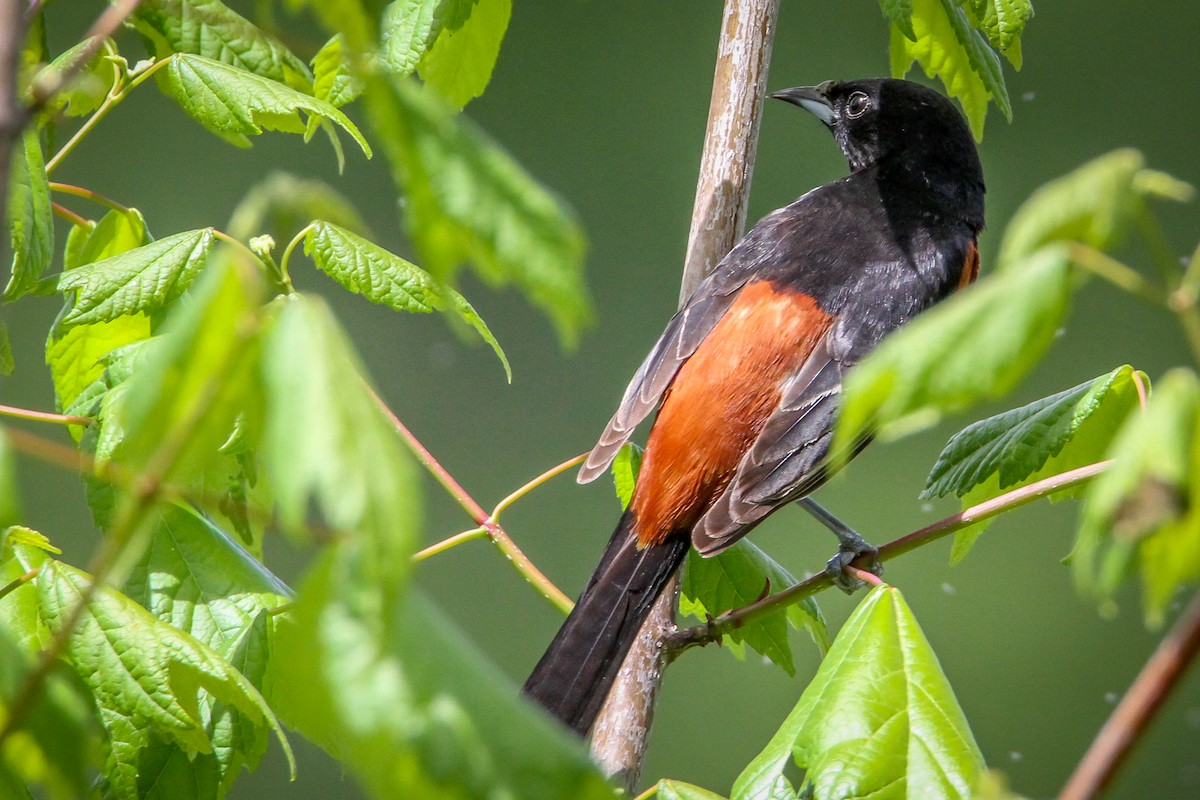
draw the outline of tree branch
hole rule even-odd
[[[1109,783],[1200,649],[1200,592],[1198,592],[1146,663],[1131,687],[1114,710],[1062,791],[1059,800],[1089,800],[1098,796]]]
[[[779,4],[779,0],[725,0],[708,122],[680,294],[680,306],[739,239],[744,227],[768,67]],[[631,793],[640,775],[656,697],[662,677],[664,645],[676,631],[674,620],[678,594],[678,574],[655,605],[624,662],[594,727],[591,754],[606,774],[619,780]]]

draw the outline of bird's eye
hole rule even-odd
[[[853,119],[862,116],[870,106],[870,99],[864,92],[855,92],[849,98],[846,105],[846,110],[847,116]]]

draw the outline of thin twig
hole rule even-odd
[[[415,553],[412,557],[412,562],[420,562],[432,556],[440,554],[466,542],[482,538],[487,538],[488,532],[485,527],[476,527],[448,537]]]
[[[96,192],[83,187],[57,182],[49,182],[49,187],[52,191],[79,197],[90,200],[113,210],[127,213],[131,209],[118,202]]]
[[[16,589],[28,583],[38,576],[40,572],[40,567],[29,570],[0,589],[0,599],[2,599]]]
[[[1096,249],[1082,243],[1074,242],[1069,245],[1069,254],[1072,262],[1117,287],[1154,305],[1162,307],[1167,305],[1167,295],[1160,287],[1129,266]]]
[[[1064,472],[1013,490],[959,512],[887,543],[878,549],[877,557],[882,563],[971,525],[1050,494],[1091,479],[1109,467],[1113,461],[1107,460]],[[787,589],[725,614],[709,622],[675,632],[668,644],[671,659],[692,646],[702,646],[717,640],[731,630],[741,627],[751,621],[785,608],[832,586],[833,582],[825,572],[821,572]]]
[[[88,417],[65,415],[55,413],[38,411],[4,405],[0,405],[0,415],[29,421],[44,422],[65,425],[89,426],[93,424],[94,420]]]
[[[57,202],[52,202],[51,207],[53,213],[66,220],[76,227],[86,228],[90,222],[86,218],[68,209]]]
[[[588,457],[589,453],[582,453],[542,473],[513,492],[500,501],[493,510],[490,519],[497,523],[502,512],[533,489],[541,485],[547,481],[580,464]]]
[[[1130,688],[1112,713],[1063,789],[1059,800],[1089,800],[1099,796],[1112,779],[1200,649],[1200,592],[1198,592],[1146,663]]]

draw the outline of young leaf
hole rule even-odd
[[[978,6],[982,6],[982,13],[975,11],[972,15],[972,22],[984,32],[992,46],[1004,54],[1018,71],[1022,65],[1020,42],[1020,37],[1027,23],[1034,13],[1030,0],[977,0],[967,5],[969,11]]]
[[[112,40],[107,40],[88,63],[80,66],[74,78],[50,99],[44,107],[44,111],[51,114],[62,112],[69,116],[75,117],[89,115],[98,108],[112,87],[119,73],[104,58],[118,55]],[[65,51],[36,74],[31,82],[34,87],[58,80],[61,73],[77,67],[75,63],[93,42],[93,37],[89,37]]]
[[[521,798],[525,800],[615,800],[616,795],[591,762],[582,743],[541,712],[525,702],[483,653],[478,652],[448,619],[417,593],[407,593],[379,606],[363,552],[346,540],[328,551],[301,587],[297,604],[279,630],[273,655],[289,668],[277,671],[270,702],[287,722],[340,759],[373,798]]]
[[[1154,171],[1145,168],[1142,153],[1131,149],[1120,149],[1101,156],[1079,167],[1070,173],[1042,186],[1019,208],[1005,230],[998,261],[999,270],[1009,270],[1047,243],[1059,241],[1077,241],[1099,250],[1107,250],[1117,244],[1128,227],[1138,218],[1147,197],[1163,195],[1152,188],[1159,182]]]
[[[28,293],[35,288],[42,273],[52,262],[54,247],[54,227],[49,189],[38,131],[31,126],[21,138],[21,145],[13,148],[9,175],[7,220],[13,258],[10,278],[0,298],[4,301],[12,301]]]
[[[1161,623],[1165,609],[1181,584],[1194,582],[1200,572],[1200,380],[1190,370],[1176,369],[1160,379],[1144,413],[1132,415],[1118,433],[1108,455],[1115,460],[1111,467],[1092,482],[1084,498],[1079,534],[1070,560],[1079,587],[1089,593],[1108,600],[1131,571],[1139,566],[1143,580],[1146,617],[1153,624]]]
[[[217,0],[141,0],[132,17],[133,25],[153,43],[158,57],[163,58],[173,53],[189,53],[220,61],[231,66],[304,91],[311,87],[312,79],[305,64],[281,43]]]
[[[304,134],[307,129],[301,113],[331,121],[348,133],[369,159],[372,150],[359,130],[342,112],[327,102],[268,78],[198,55],[176,54],[166,70],[166,82],[171,94],[185,111],[212,131],[238,146],[250,146],[249,136],[259,134],[265,129]]]
[[[405,79],[386,84],[380,81],[368,95],[367,109],[378,140],[383,142],[397,182],[406,195],[407,227],[427,269],[436,277],[449,282],[460,263],[469,262],[489,282],[500,285],[516,283],[529,299],[551,317],[563,342],[572,345],[591,314],[582,273],[584,245],[581,229],[565,207],[532,179],[495,144],[436,96]]]
[[[263,233],[270,234],[278,242],[285,242],[313,219],[325,220],[362,236],[371,238],[371,231],[351,202],[330,185],[320,180],[300,177],[286,172],[278,171],[272,173],[249,190],[231,215],[227,230],[233,238],[244,241]]]
[[[468,301],[451,288],[440,284],[417,266],[346,230],[327,222],[317,222],[310,228],[305,240],[305,251],[319,268],[351,292],[360,293],[368,299],[400,311],[428,313],[434,310],[455,312],[457,316],[473,328],[496,351],[511,382],[511,370],[502,349],[484,322]]]
[[[1076,387],[972,424],[952,437],[938,458],[928,478],[921,499],[945,496],[950,493],[962,497],[994,475],[998,478],[996,490],[1006,490],[1040,472],[1053,456],[1061,463],[1065,448],[1085,447],[1090,454],[1104,453],[1117,427],[1138,404],[1133,368],[1127,365]]]
[[[971,425],[953,437],[942,452],[929,477],[921,498],[940,497],[952,492],[961,497],[964,510],[1011,489],[1102,460],[1123,420],[1137,407],[1139,401],[1133,368],[1125,365],[1108,374],[1071,389]],[[962,560],[992,520],[984,520],[956,533],[950,563]],[[1052,500],[1079,495],[1081,487],[1052,496]],[[1149,381],[1138,372],[1144,387]]]
[[[982,756],[936,657],[899,591],[885,584],[871,590],[844,625],[809,686],[768,745],[735,781],[732,800],[769,799],[773,790],[790,789],[782,772],[790,755],[804,770],[817,798],[906,798],[969,800],[984,768]]]
[[[267,612],[291,600],[290,590],[207,519],[185,506],[166,506],[157,522],[149,548],[126,582],[126,594],[164,622],[186,632],[218,653],[260,690],[267,666]],[[196,791],[190,784],[222,786],[227,790],[244,765],[253,770],[268,744],[256,726],[235,708],[203,695],[198,703],[213,745],[213,753],[192,755],[175,743],[163,740],[143,753],[139,779],[152,781],[162,795],[178,798],[219,796],[217,792]]]
[[[893,76],[899,78],[905,75],[914,61],[919,63],[927,76],[940,78],[950,95],[959,99],[975,137],[981,140],[989,99],[994,101],[1006,118],[1012,120],[1012,111],[999,60],[983,35],[971,26],[965,11],[952,0],[912,0],[909,18],[912,36],[898,25],[893,25],[891,35],[891,63]]]
[[[880,5],[885,17],[896,28],[909,40],[916,41],[917,36],[912,26],[913,0],[880,0]]]
[[[631,500],[641,466],[643,449],[632,443],[628,443],[619,450],[611,468],[616,494],[623,510],[627,508]]]
[[[160,312],[180,297],[196,277],[206,262],[214,238],[212,228],[207,228],[176,234],[126,252],[67,271],[59,279],[57,289],[64,292],[75,292],[73,307],[62,317],[61,325],[70,326],[114,320],[121,316],[142,312]]]
[[[350,103],[362,93],[364,86],[363,81],[352,72],[346,54],[341,34],[334,36],[325,43],[311,61],[314,74],[313,95],[338,108]]]
[[[927,312],[884,340],[874,353],[849,373],[833,451],[839,453],[849,452],[845,443],[857,441],[873,430],[890,439],[935,423],[943,414],[1007,392],[1037,362],[1053,340],[1065,316],[1070,296],[1070,276],[1065,249],[1052,245],[1035,253],[1016,270],[987,278]]]
[[[65,658],[92,692],[111,741],[106,775],[117,797],[136,797],[140,758],[153,733],[194,753],[211,753],[213,744],[199,710],[204,691],[232,706],[254,724],[274,731],[290,760],[291,750],[270,708],[249,681],[218,654],[189,635],[159,620],[127,597],[102,586],[92,593],[67,643]],[[59,631],[85,597],[91,577],[60,562],[50,561],[43,565],[36,581],[41,614],[52,631]]]
[[[690,550],[681,590],[680,611],[703,620],[749,604],[762,597],[765,591],[778,591],[798,582],[791,574],[758,547],[745,539],[714,557],[704,558]],[[806,628],[823,654],[829,648],[828,631],[823,616],[815,602],[810,598],[779,613],[757,619],[731,631],[726,637],[729,651],[739,658],[744,658],[746,644],[793,676],[795,670],[787,634],[789,623],[796,628]]]
[[[382,44],[380,55],[383,65],[399,77],[411,75],[444,31],[451,32],[459,30],[471,15],[477,0],[394,0],[384,10],[381,22]]]
[[[481,95],[489,82],[511,14],[513,0],[476,0],[468,18],[457,30],[444,30],[418,64],[419,76],[459,109],[472,99]]]
[[[679,781],[671,780],[662,780],[657,784],[655,797],[661,800],[725,800],[722,796],[703,788]]]
[[[303,296],[294,296],[277,302],[277,315],[267,335],[262,363],[266,412],[261,455],[278,499],[280,517],[286,530],[303,534],[310,509],[316,508],[334,530],[363,537],[370,551],[364,568],[375,583],[394,588],[405,578],[415,538],[412,520],[419,512],[411,461],[401,449],[397,435],[371,397],[359,362],[345,335],[321,300]]]

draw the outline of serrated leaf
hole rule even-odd
[[[833,453],[849,452],[846,443],[857,441],[874,430],[884,438],[895,438],[935,423],[946,413],[962,409],[977,401],[1005,394],[1037,362],[1053,340],[1066,315],[1071,290],[1066,252],[1056,245],[1040,250],[1011,272],[988,277],[927,312],[884,340],[874,353],[849,373]]]
[[[1022,63],[1020,45],[1020,38],[1028,21],[1033,17],[1034,11],[1030,0],[984,0],[982,14],[974,21],[987,37],[991,45],[1005,55],[1016,69],[1020,70]]]
[[[407,199],[406,224],[426,268],[441,280],[450,281],[460,264],[469,262],[484,279],[495,285],[517,284],[531,302],[550,315],[562,341],[570,347],[576,340],[580,329],[592,319],[582,271],[584,239],[570,211],[531,178],[493,142],[432,93],[405,79],[386,84],[379,82],[367,96],[372,128],[385,147],[396,179]]]
[[[482,94],[489,82],[512,11],[512,0],[476,0],[469,16],[458,29],[445,28],[421,59],[417,69],[420,77],[458,108]]]
[[[308,128],[300,113],[328,120],[346,131],[369,159],[372,150],[359,130],[341,111],[324,101],[271,79],[198,55],[176,54],[166,70],[166,83],[171,94],[185,111],[212,131],[238,146],[249,147],[249,136],[259,134],[265,129],[304,134]]]
[[[747,605],[761,598],[766,590],[779,591],[798,582],[792,575],[758,547],[744,539],[718,555],[706,558],[690,550],[681,588],[680,611],[704,620]],[[787,634],[789,625],[807,630],[823,654],[828,647],[828,633],[824,618],[815,602],[810,598],[777,613],[756,619],[730,631],[725,637],[725,645],[737,658],[744,658],[747,645],[776,664],[789,675],[794,675],[795,669]]]
[[[36,287],[39,278],[52,261],[54,248],[54,228],[49,188],[41,146],[37,130],[31,127],[21,136],[20,145],[14,147],[11,157],[8,193],[7,219],[12,255],[11,276],[0,298],[5,301],[12,301],[28,293]]]
[[[138,760],[152,733],[180,746],[190,754],[212,752],[212,742],[198,708],[204,693],[233,706],[257,726],[274,730],[290,761],[291,750],[270,708],[250,682],[218,654],[189,635],[162,622],[127,597],[105,586],[86,594],[91,580],[84,572],[52,560],[43,565],[36,581],[42,617],[53,631],[57,631],[87,599],[63,655],[92,692],[110,738],[110,753],[105,773],[116,797],[137,798]]]
[[[444,31],[452,32],[460,28],[471,15],[477,0],[394,0],[384,9],[381,21],[382,43],[380,55],[383,66],[402,78],[414,72],[423,58]]]
[[[189,634],[218,653],[260,690],[267,666],[267,612],[291,600],[290,590],[211,522],[188,507],[168,505],[161,514],[147,552],[126,583],[126,594],[161,620]],[[139,773],[141,781],[151,783],[158,797],[178,799],[221,796],[244,766],[253,770],[266,748],[267,741],[240,711],[203,696],[198,708],[213,745],[213,753],[191,756],[181,746],[164,740],[143,753]],[[214,787],[209,792],[201,790],[208,782]]]
[[[363,81],[353,73],[346,55],[343,40],[340,34],[328,40],[316,54],[311,61],[314,75],[313,93],[316,97],[327,102],[338,109],[351,102],[361,94],[364,88]]]
[[[1107,250],[1119,243],[1123,235],[1142,211],[1146,196],[1158,196],[1154,189],[1161,181],[1146,176],[1154,171],[1145,169],[1142,153],[1132,149],[1120,149],[1101,156],[1042,186],[1016,212],[1005,230],[998,261],[999,269],[1006,270],[1048,243],[1060,241],[1077,241],[1099,250]]]
[[[660,800],[725,800],[724,797],[708,790],[688,783],[674,780],[660,780],[656,787],[656,792],[654,796]]]
[[[520,698],[516,688],[425,598],[409,593],[378,606],[374,584],[364,571],[368,558],[351,542],[341,542],[324,556],[301,587],[297,604],[277,633],[275,656],[290,667],[278,672],[270,700],[286,721],[336,756],[374,798],[506,797],[527,800],[615,800],[616,795],[592,764],[581,742]]]
[[[1075,388],[974,424],[955,436],[945,448],[933,470],[921,498],[942,496],[952,491],[962,498],[962,508],[969,508],[1015,488],[1102,460],[1121,422],[1139,404],[1133,368],[1125,366]],[[988,519],[956,532],[950,560],[953,565],[965,558],[977,539],[993,520]],[[1052,501],[1080,495],[1083,489],[1079,487],[1050,496]],[[1149,381],[1139,373],[1145,387]]]
[[[150,319],[142,313],[118,317],[114,320],[71,327],[59,337],[50,339],[47,343],[46,359],[54,384],[59,408],[65,413],[82,399],[86,401],[98,399],[99,394],[83,397],[88,389],[94,385],[105,371],[104,359],[110,353],[123,347],[149,338],[151,332]],[[90,415],[86,410],[76,409],[83,416]],[[101,387],[101,395],[108,387]]]
[[[321,221],[311,227],[305,239],[305,251],[319,268],[350,291],[361,294],[368,299],[400,311],[428,313],[434,310],[452,311],[464,322],[474,329],[492,348],[501,361],[511,383],[511,369],[505,354],[483,320],[465,298],[451,288],[441,284],[414,264],[332,223]]]
[[[126,252],[67,271],[60,276],[57,287],[60,292],[75,292],[73,307],[62,317],[61,324],[68,326],[110,321],[129,314],[161,311],[179,298],[197,276],[206,262],[214,239],[213,229],[206,228],[176,234]]]
[[[1067,446],[1086,446],[1089,452],[1104,451],[1117,427],[1138,403],[1132,368],[1127,365],[1078,386],[975,423],[953,436],[939,456],[928,478],[922,500],[952,494],[962,497],[994,475],[998,478],[997,489],[1006,490],[1041,471],[1049,459],[1061,456]],[[1101,416],[1102,426],[1086,425],[1097,415]],[[1086,433],[1088,441],[1079,441]]]
[[[913,0],[880,0],[880,7],[889,23],[898,29],[907,38],[914,41],[918,38],[912,26]]]
[[[994,101],[1006,118],[1012,120],[1012,111],[999,60],[982,33],[971,26],[963,9],[950,0],[912,0],[910,20],[914,37],[910,38],[907,31],[893,24],[891,38],[891,60],[893,77],[903,78],[913,62],[919,63],[927,76],[940,79],[951,96],[959,99],[976,139],[982,139],[988,101]]]
[[[611,466],[615,492],[623,510],[627,509],[631,500],[642,461],[643,449],[632,443],[627,443],[621,447]]]
[[[320,180],[300,177],[287,172],[275,171],[251,188],[235,209],[226,228],[231,236],[242,241],[263,233],[271,234],[277,242],[286,242],[297,231],[315,219],[325,220],[365,237],[371,238],[371,230],[350,201],[330,185]]]
[[[1080,589],[1102,599],[1110,599],[1125,578],[1139,568],[1143,579],[1145,613],[1150,624],[1160,624],[1167,606],[1181,585],[1194,583],[1200,571],[1200,381],[1194,372],[1180,368],[1166,374],[1157,384],[1144,413],[1132,415],[1118,433],[1108,453],[1115,462],[1090,484],[1085,496],[1076,546],[1069,558]]]
[[[137,7],[132,17],[133,25],[154,43],[157,56],[162,59],[173,53],[186,53],[203,56],[307,92],[313,80],[305,64],[280,42],[217,0],[143,0]]]
[[[869,798],[884,800],[909,798],[969,800],[984,768],[982,756],[935,655],[899,591],[885,584],[872,589],[846,622],[804,694],[765,749],[734,782],[732,800],[764,799],[786,785],[783,771],[790,755],[805,772],[815,798]]]

